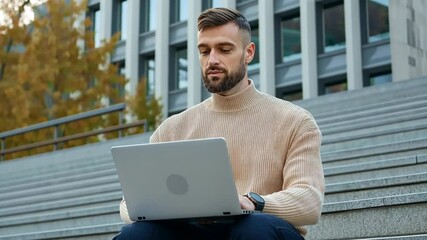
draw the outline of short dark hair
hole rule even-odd
[[[245,17],[238,11],[234,9],[224,8],[210,8],[201,13],[198,18],[198,30],[201,31],[213,27],[221,26],[230,22],[234,22],[239,28],[241,30],[248,32],[250,38],[251,34],[251,28],[249,23]]]

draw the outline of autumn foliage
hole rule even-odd
[[[118,90],[123,88],[127,81],[122,75],[118,74],[117,66],[108,63],[111,56],[119,39],[118,33],[95,48],[94,34],[91,30],[91,20],[82,18],[87,10],[86,0],[79,3],[75,1],[50,0],[40,6],[32,7],[36,16],[31,24],[22,24],[21,16],[24,6],[30,7],[30,1],[26,1],[17,8],[10,7],[3,5],[2,9],[10,18],[10,24],[0,26],[0,132],[18,128],[102,107],[109,102],[117,103],[125,101],[125,95]],[[71,123],[60,128],[62,136],[118,124],[118,114],[112,114]],[[143,111],[147,113],[129,113],[152,122],[151,126],[158,124],[160,112],[160,106],[155,98],[150,102],[155,108],[152,112],[147,104],[140,105],[146,98],[145,90],[130,99],[131,110]],[[6,140],[7,148],[27,143],[36,142],[52,138],[52,130],[47,129],[41,131],[17,136]],[[89,142],[99,141],[99,137],[94,137],[65,143],[64,148]],[[50,150],[48,146],[46,149],[37,149],[36,152]],[[107,134],[107,138],[115,137],[114,134]],[[137,110],[137,105],[146,110]],[[143,83],[140,88],[144,88]]]

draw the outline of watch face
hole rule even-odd
[[[250,194],[249,192],[250,197],[254,199],[255,201],[260,203],[264,203],[264,199],[262,197],[255,193],[251,192]]]

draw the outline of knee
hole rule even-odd
[[[115,240],[130,239],[172,239],[173,235],[168,229],[159,224],[150,223],[146,222],[137,222],[123,226],[119,234],[114,238]]]
[[[230,239],[290,239],[303,240],[303,238],[295,227],[289,223],[272,215],[266,214],[251,214],[253,215],[246,216],[241,219],[233,226],[231,230]]]

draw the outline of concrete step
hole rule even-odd
[[[98,186],[105,185],[113,183],[119,183],[118,178],[116,174],[106,175],[98,176],[88,180],[86,179],[78,180],[70,182],[63,183],[57,184],[50,186],[43,186],[35,188],[3,193],[0,196],[0,203],[6,200],[15,199],[24,197],[41,195],[53,193],[60,193],[69,190],[75,190],[82,189],[94,186]]]
[[[426,149],[408,149],[410,150],[399,152],[384,152],[383,154],[379,154],[367,156],[366,155],[358,157],[351,158],[345,159],[339,159],[335,161],[329,161],[323,162],[323,167],[326,168],[337,166],[347,165],[351,164],[370,163],[374,162],[399,158],[404,158],[410,156],[415,156],[419,157],[424,155],[427,154],[427,153]]]
[[[18,198],[14,198],[0,201],[0,209],[3,208],[15,207],[28,204],[30,202],[35,203],[33,204],[70,198],[74,198],[88,196],[94,196],[98,194],[104,193],[108,193],[121,191],[120,185],[118,181],[113,181],[110,183],[96,184],[90,183],[86,183],[86,187],[77,188],[73,188],[57,192],[51,192],[43,194],[39,194],[31,196],[27,196],[25,195]]]
[[[370,162],[351,164],[338,165],[330,167],[326,165],[324,168],[325,180],[327,184],[361,180],[366,179],[378,178],[419,173],[427,171],[427,161],[423,159],[426,156],[420,155],[411,156],[389,159]]]
[[[345,192],[366,189],[373,189],[380,188],[385,186],[406,185],[404,184],[420,183],[427,182],[427,172],[418,173],[407,175],[393,176],[385,178],[366,179],[357,181],[352,181],[329,184],[326,185],[326,193],[331,194],[329,193]]]
[[[419,100],[414,102],[410,102],[391,105],[386,107],[352,111],[348,113],[344,114],[338,114],[334,115],[330,113],[326,116],[321,118],[317,117],[316,119],[317,123],[321,126],[334,125],[338,123],[351,121],[357,119],[365,119],[374,118],[380,116],[386,118],[390,118],[401,115],[405,114],[406,115],[424,111],[427,105],[427,96],[425,96],[426,99]]]
[[[326,205],[326,203],[330,203],[346,201],[355,200],[360,200],[372,198],[383,197],[388,197],[406,194],[410,194],[417,193],[427,190],[427,182],[418,182],[414,181],[405,185],[384,185],[374,189],[372,188],[367,188],[365,189],[361,188],[360,190],[346,191],[330,193],[326,193],[324,201]]]
[[[0,183],[4,180],[10,179],[10,176],[15,176],[16,179],[24,176],[28,176],[54,172],[66,169],[77,169],[86,164],[86,166],[96,165],[97,162],[110,161],[112,159],[110,150],[112,146],[140,143],[147,143],[152,133],[153,132],[146,132],[146,133],[129,136],[124,138],[114,139],[104,142],[100,142],[86,145],[74,148],[60,150],[53,152],[26,157],[9,161],[0,162]]]
[[[75,239],[96,240],[100,240],[111,239],[116,236],[124,224],[121,221],[116,223],[102,224],[97,224],[89,226],[71,228],[57,229],[49,231],[41,231],[35,232],[19,233],[0,236],[0,240],[34,240],[51,239],[60,240],[64,239],[68,240]]]
[[[83,173],[92,171],[89,169],[99,167],[104,168],[101,166],[108,164],[112,164],[111,155],[107,157],[107,156],[98,157],[93,159],[89,158],[76,159],[75,163],[69,164],[60,162],[59,158],[57,163],[51,166],[46,167],[39,169],[35,166],[30,170],[22,170],[22,172],[12,172],[2,173],[8,176],[13,176],[13,178],[4,178],[0,183],[0,189],[14,185],[28,184],[29,183],[46,179],[60,178],[63,176],[67,176],[81,172]],[[32,166],[36,163],[31,163]]]
[[[361,180],[326,184],[325,202],[333,202],[346,201],[350,199],[360,199],[386,196],[396,194],[404,194],[408,193],[421,192],[427,190],[427,172],[420,172],[422,173],[417,173],[405,175],[392,176],[380,178],[365,179]]]
[[[311,99],[295,101],[294,103],[307,109],[315,115],[327,112],[336,112],[348,108],[373,104],[374,103],[383,102],[411,97],[419,95],[424,95],[427,91],[427,82],[426,77],[422,77],[406,81],[389,83],[375,86],[366,87],[362,89],[355,90],[336,93],[333,94],[320,96],[315,99]]]
[[[97,206],[103,204],[119,204],[122,198],[122,191],[120,190],[90,195],[79,196],[73,197],[69,197],[62,199],[53,200],[49,200],[34,202],[32,198],[28,198],[26,202],[16,206],[12,206],[5,208],[0,208],[0,217],[16,216],[21,215],[31,214],[39,212],[47,213],[59,210],[67,210],[80,209],[93,206]]]
[[[45,214],[38,214],[23,216],[2,218],[0,221],[0,235],[9,235],[19,233],[44,231],[51,230],[68,228],[72,228],[119,222],[121,221],[119,213],[119,207],[118,203],[105,206],[93,207],[83,209],[64,211],[65,210],[60,210],[53,213]]]
[[[329,203],[324,204],[322,215],[320,222],[316,225],[309,227],[309,235],[306,240],[313,239],[319,240],[346,239],[357,239],[383,237],[390,237],[414,235],[425,235],[427,227],[427,192],[418,193],[403,195],[342,202],[336,203]]]
[[[401,175],[382,177],[378,177],[344,182],[330,183],[326,184],[326,194],[328,195],[329,201],[341,201],[349,199],[372,197],[375,193],[380,195],[384,193],[387,194],[391,193],[393,191],[387,191],[388,188],[393,187],[406,186],[408,187],[407,191],[411,191],[416,192],[425,189],[427,190],[427,169],[423,169],[424,171],[419,173],[415,173],[406,175]],[[341,197],[343,199],[336,200],[334,198],[342,195],[345,197]],[[365,191],[367,194],[362,195],[360,191]],[[417,187],[410,189],[410,185],[414,185]],[[379,190],[384,189],[383,192]],[[423,166],[427,166],[427,165],[420,165]]]
[[[331,134],[323,134],[322,145],[321,152],[325,152],[348,149],[349,148],[355,148],[376,145],[379,143],[388,143],[404,141],[408,141],[412,139],[418,139],[427,136],[426,132],[427,130],[427,121],[423,118],[418,120],[413,120],[378,126],[369,127],[355,130]]]
[[[99,165],[91,166],[86,166],[80,169],[73,169],[53,172],[35,176],[31,176],[26,178],[15,179],[11,179],[9,183],[0,185],[0,193],[8,193],[16,191],[20,191],[28,189],[34,189],[40,187],[45,187],[59,184],[72,182],[78,180],[90,179],[98,177],[112,175],[117,174],[113,163],[111,162],[107,162]]]
[[[425,120],[427,117],[427,113],[424,111],[420,112],[416,111],[412,111],[414,112],[404,115],[400,114],[386,117],[380,115],[376,116],[367,117],[363,119],[362,118],[358,118],[351,120],[340,122],[335,123],[337,124],[330,124],[320,125],[319,127],[323,134],[326,135],[337,133],[345,132],[374,127],[399,123],[408,121],[421,120]]]
[[[397,158],[399,154],[414,155],[418,155],[427,154],[427,138],[420,138],[407,141],[398,142],[387,144],[381,144],[359,148],[345,149],[345,150],[330,152],[322,153],[322,162],[326,163],[340,161],[355,159],[362,159],[370,157],[374,157],[379,156],[376,160],[380,160],[389,158],[389,155],[396,155]],[[420,150],[420,153],[414,154],[409,154],[412,152],[417,152],[414,150]]]
[[[392,99],[388,101],[372,102],[368,104],[363,105],[349,106],[343,108],[336,111],[327,111],[313,115],[317,120],[322,121],[331,117],[336,117],[341,115],[344,116],[350,115],[359,112],[370,110],[380,110],[384,108],[390,109],[390,106],[396,106],[404,104],[408,104],[427,100],[427,94],[422,94],[424,95],[419,95],[396,99]]]
[[[111,158],[111,155],[107,152],[95,151],[91,149],[102,148],[103,145],[108,143],[101,142],[74,148],[59,150],[52,152],[45,153],[1,162],[2,169],[0,169],[1,179],[5,179],[3,174],[8,173],[18,174],[15,176],[20,177],[20,174],[26,174],[34,172],[40,173],[45,172],[49,172],[56,169],[61,166],[66,167],[72,167],[75,165],[80,165],[84,163],[89,164],[92,162],[96,162],[101,161],[108,157]]]
[[[403,235],[397,236],[384,237],[366,238],[359,238],[354,240],[358,240],[394,240],[426,240],[427,238],[427,234],[421,234],[417,235],[409,235],[401,236]]]

